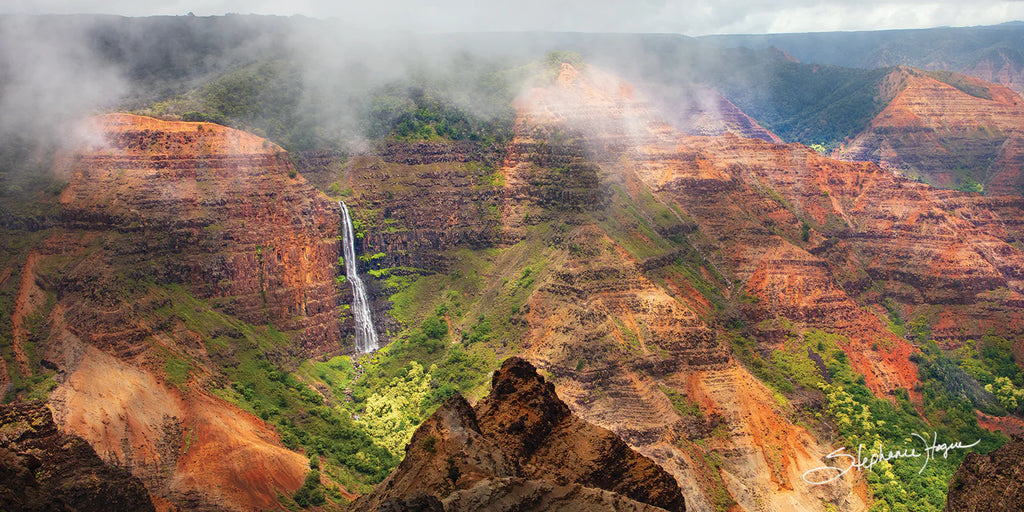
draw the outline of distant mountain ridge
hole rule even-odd
[[[961,27],[942,27],[926,29],[750,35],[717,35],[700,37],[700,41],[724,47],[740,46],[754,49],[777,48],[805,63],[833,65],[869,69],[902,65],[931,70],[944,70],[961,72],[991,82],[999,83],[1019,92],[1024,91],[1024,22],[1017,21],[991,26]]]

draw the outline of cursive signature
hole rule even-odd
[[[883,445],[877,450],[864,453],[864,444],[858,446],[856,455],[846,452],[846,447],[841,447],[825,456],[825,460],[845,461],[809,470],[802,475],[805,482],[812,485],[826,484],[842,477],[852,469],[865,470],[869,471],[880,462],[901,459],[919,458],[923,457],[924,461],[919,470],[918,474],[924,471],[930,461],[934,459],[940,454],[943,458],[947,458],[950,450],[971,448],[979,444],[980,440],[966,445],[960,442],[951,443],[939,443],[937,433],[933,432],[933,437],[929,439],[917,433],[911,434],[922,443],[922,452],[915,447],[899,450],[887,450]]]

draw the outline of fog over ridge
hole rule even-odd
[[[195,14],[201,16],[234,13],[249,14],[298,15],[317,18],[336,18],[349,23],[352,28],[431,32],[544,30],[560,31],[656,33],[680,33],[689,35],[898,29],[995,24],[1024,18],[1024,3],[1012,0],[981,0],[969,4],[952,0],[869,0],[858,2],[843,0],[785,0],[781,1],[731,0],[716,2],[685,0],[639,0],[635,2],[621,2],[614,0],[524,0],[516,2],[460,0],[440,0],[428,3],[403,0],[359,1],[306,0],[295,2],[276,0],[159,0],[143,2],[124,0],[12,0],[0,5],[0,13],[57,14],[99,13],[135,16]]]

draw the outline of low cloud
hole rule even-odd
[[[984,0],[968,3],[952,0],[927,1],[905,0],[864,0],[855,2],[846,0],[724,0],[719,2],[658,0],[619,1],[615,0],[525,0],[518,1],[440,0],[432,2],[414,2],[406,0],[355,1],[315,0],[161,0],[146,2],[127,0],[15,0],[0,7],[0,12],[49,13],[100,13],[133,16],[162,15],[219,15],[230,13],[297,15],[320,18],[335,18],[361,29],[429,32],[546,30],[551,31],[614,32],[670,32],[694,36],[707,34],[801,32],[841,30],[870,30],[992,24],[1024,18],[1024,3],[1012,0]]]

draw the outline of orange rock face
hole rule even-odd
[[[103,460],[128,468],[143,481],[160,507],[260,510],[279,508],[278,494],[290,494],[300,486],[308,469],[307,458],[283,447],[275,431],[258,418],[208,393],[220,377],[200,335],[181,322],[157,313],[162,308],[178,306],[165,296],[168,289],[209,301],[220,313],[252,324],[273,326],[291,339],[294,356],[310,356],[343,351],[338,319],[341,289],[333,280],[338,271],[338,213],[335,205],[296,174],[281,148],[247,133],[212,124],[171,122],[124,114],[100,116],[80,131],[77,149],[59,158],[60,169],[70,182],[60,195],[61,225],[39,247],[23,275],[57,298],[48,317],[49,336],[37,349],[46,363],[60,370],[59,386],[50,395],[57,423],[90,443]],[[165,362],[172,356],[188,362],[186,381],[173,383]],[[25,291],[25,315],[38,302],[30,285]]]
[[[59,198],[65,226],[85,230],[114,230],[127,235],[104,256],[146,270],[138,279],[185,284],[200,298],[226,298],[226,311],[254,324],[273,323],[279,330],[295,332],[308,355],[339,351],[338,307],[341,289],[332,280],[338,271],[338,217],[335,205],[313,189],[298,175],[289,176],[290,166],[287,155],[277,146],[245,132],[207,123],[170,122],[122,113],[98,117],[86,129],[82,150],[65,158],[63,170],[70,182]]]
[[[1018,94],[1005,87],[966,76],[959,77],[958,87],[945,83],[922,72],[908,68],[897,68],[883,83],[880,96],[888,101],[886,108],[872,120],[867,128],[837,152],[839,158],[850,161],[869,160],[906,175],[919,176],[938,186],[953,188],[969,177],[982,184],[989,195],[1019,193],[1024,183],[1021,132],[1024,127],[1024,102]]]
[[[712,506],[708,500],[722,487],[744,508],[755,509],[768,500],[779,510],[816,510],[828,499],[853,511],[865,506],[853,480],[825,489],[799,485],[802,472],[818,465],[829,447],[789,421],[766,389],[732,358],[712,324],[702,294],[659,271],[686,255],[717,294],[740,299],[745,317],[756,322],[783,317],[803,328],[817,328],[846,336],[843,348],[872,391],[883,397],[904,388],[916,402],[917,367],[909,360],[914,346],[886,328],[883,298],[894,300],[904,318],[933,315],[936,339],[953,345],[995,326],[1005,335],[1020,335],[1021,251],[1009,243],[1019,239],[1022,202],[1011,198],[991,198],[934,189],[896,176],[874,164],[842,162],[825,158],[801,145],[786,145],[728,134],[715,137],[687,136],[665,123],[652,107],[623,92],[621,82],[593,68],[565,70],[555,86],[530,90],[518,99],[517,136],[503,171],[510,196],[503,218],[513,232],[526,222],[521,198],[540,206],[592,212],[599,222],[574,230],[573,248],[527,302],[525,355],[552,376],[560,394],[581,417],[615,431],[633,447],[671,470],[683,486],[688,502]],[[648,212],[664,211],[660,220],[652,215],[645,221],[662,236],[682,237],[692,249],[688,255],[673,252],[645,234],[639,223],[617,212],[632,208],[645,203]],[[714,441],[717,452],[729,454],[719,469],[702,466],[703,448],[686,444],[694,430],[725,427],[731,435]],[[662,390],[665,386],[685,392],[705,413],[706,424],[682,417]],[[545,203],[536,190],[552,167],[563,169],[559,177],[570,184],[560,202]],[[996,90],[992,101],[1011,112],[1015,95]],[[778,342],[767,333],[759,341],[767,352]],[[570,141],[557,147],[549,145],[554,136]],[[614,238],[624,230],[628,239]]]

